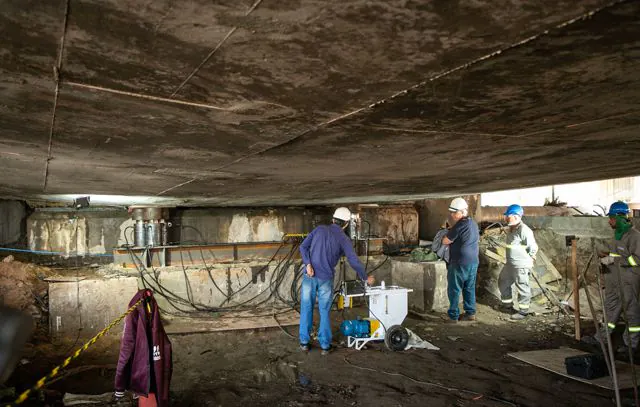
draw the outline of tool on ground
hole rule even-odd
[[[344,321],[340,328],[343,335],[347,337],[347,345],[360,351],[368,342],[384,340],[385,344],[390,350],[397,351],[405,349],[409,340],[409,332],[401,325],[408,312],[408,293],[414,290],[396,286],[386,286],[383,280],[379,286],[368,287],[357,281],[345,281],[342,285],[338,305],[341,309],[345,304],[351,308],[354,297],[367,297],[369,314],[368,318]]]

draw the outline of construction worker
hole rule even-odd
[[[504,310],[511,313],[511,320],[522,320],[528,316],[531,299],[531,288],[529,282],[529,277],[533,267],[538,249],[532,230],[521,221],[525,210],[519,205],[515,204],[509,206],[503,215],[508,225],[506,253],[506,263],[499,275],[498,283]],[[518,293],[519,311],[514,313],[512,291],[514,283]]]
[[[612,204],[608,213],[610,226],[614,231],[614,237],[608,252],[599,252],[600,261],[605,267],[604,281],[605,287],[605,302],[604,306],[608,325],[603,331],[609,334],[615,329],[617,321],[624,316],[623,312],[625,307],[629,334],[623,336],[625,346],[620,348],[617,352],[627,352],[630,345],[635,352],[640,340],[640,305],[638,297],[640,293],[640,231],[634,228],[629,217],[630,211],[629,207],[626,203],[619,201]]]
[[[366,270],[358,258],[353,248],[352,243],[344,232],[351,219],[351,213],[348,208],[340,207],[333,213],[332,225],[323,225],[316,227],[305,239],[299,247],[304,265],[301,292],[299,340],[301,350],[309,352],[310,336],[313,326],[313,311],[317,294],[320,319],[318,334],[318,340],[322,349],[322,355],[328,354],[330,350],[332,341],[332,334],[330,316],[330,310],[333,300],[333,282],[336,266],[340,258],[344,255],[361,280],[366,281],[370,284],[374,283],[374,276],[367,277]]]
[[[449,261],[447,265],[447,276],[448,286],[447,291],[450,304],[448,312],[449,322],[454,323],[461,321],[476,321],[476,279],[479,260],[479,233],[477,224],[468,215],[468,203],[462,198],[454,198],[449,207],[449,223],[451,227],[443,238],[442,243],[449,246]],[[459,300],[461,292],[463,297],[463,307],[465,312],[461,317],[459,311]]]

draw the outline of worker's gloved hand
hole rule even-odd
[[[611,256],[606,256],[600,259],[600,263],[604,265],[609,265],[614,263],[614,258]]]
[[[308,277],[313,277],[315,272],[311,264],[308,264],[306,267],[306,273]]]

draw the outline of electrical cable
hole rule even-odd
[[[284,258],[279,261],[272,274],[269,285],[263,290],[251,298],[241,303],[227,306],[212,307],[197,303],[193,300],[193,292],[186,271],[183,258],[181,259],[187,292],[187,299],[181,297],[164,287],[158,278],[158,273],[152,265],[151,268],[153,273],[148,272],[140,259],[130,250],[130,255],[141,277],[144,287],[151,286],[162,297],[177,311],[183,314],[193,314],[193,311],[183,309],[182,307],[187,306],[198,312],[221,312],[245,310],[250,306],[253,308],[265,304],[272,298],[278,299],[284,303],[287,303],[280,293],[280,287],[293,258],[296,250],[300,244],[295,243],[292,247],[291,250]],[[260,271],[266,270],[273,261],[284,244],[283,242],[271,259]],[[254,303],[251,302],[268,292],[269,294],[266,298]],[[145,276],[145,271],[149,278],[153,284],[149,284],[149,282]],[[241,290],[249,286],[252,282],[248,282]],[[278,313],[289,312],[288,308],[284,311]],[[295,309],[294,304],[288,304]],[[164,312],[171,313],[170,311],[163,310]],[[230,297],[226,296],[225,302]],[[199,232],[197,228],[192,228]]]

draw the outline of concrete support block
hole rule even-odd
[[[447,294],[447,273],[446,264],[442,261],[413,263],[403,259],[392,259],[391,264],[392,284],[415,290],[408,295],[409,311],[418,315],[423,315],[433,311],[445,311],[449,306]]]
[[[50,282],[49,289],[50,334],[54,338],[64,337],[75,338],[80,328],[80,337],[85,338],[95,335],[128,309],[128,303],[138,290],[137,278],[122,278],[87,280],[76,282]],[[117,327],[109,334],[121,334],[123,327]]]

